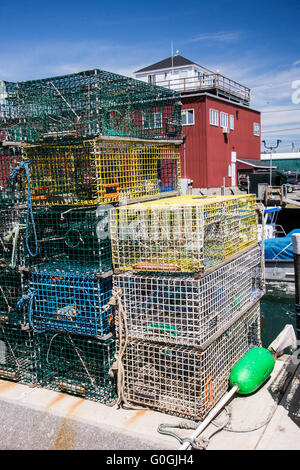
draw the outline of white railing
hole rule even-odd
[[[221,91],[233,96],[241,99],[248,102],[250,101],[250,89],[238,83],[219,74],[211,74],[207,75],[203,75],[201,78],[196,77],[176,78],[168,79],[170,80],[157,81],[156,85],[182,92],[186,92],[200,90],[206,91],[212,89]]]

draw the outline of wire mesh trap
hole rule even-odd
[[[192,196],[185,196],[135,204],[116,208],[111,211],[111,230],[113,265],[115,269],[150,272],[150,271],[181,272],[202,272],[212,267],[251,246],[257,243],[257,221],[255,207],[256,203],[255,194],[244,196],[214,196],[210,197]]]
[[[23,330],[20,326],[6,325],[0,323],[0,379],[16,381],[26,384],[37,384],[36,363],[36,353],[34,344],[33,333],[31,330]]]
[[[19,271],[16,269],[4,268],[0,268],[0,325],[8,323],[17,324],[25,324],[25,312],[23,307],[19,307],[17,304],[19,300],[27,289],[28,287],[28,273]]]
[[[15,268],[17,266],[23,266],[25,261],[25,257],[23,240],[27,237],[25,236],[26,228],[26,211],[24,207],[12,206],[5,205],[0,207],[0,269],[7,267]]]
[[[49,271],[57,270],[61,272],[104,273],[112,269],[111,250],[111,245],[109,235],[109,207],[103,206],[96,208],[89,208],[85,209],[75,208],[49,208],[34,210],[35,234],[31,225],[30,227],[28,240],[29,246],[34,246],[35,235],[36,233],[38,248],[37,256],[33,256],[25,249],[25,265],[31,269],[35,269]]]
[[[96,339],[75,335],[56,333],[38,333],[36,337],[39,352],[38,359],[38,378],[40,385],[46,388],[79,396],[104,403],[111,404],[116,398],[116,387],[115,380],[108,374],[114,360],[115,344],[113,337],[103,342]]]
[[[108,304],[111,298],[112,292],[112,280],[111,276],[103,279],[89,275],[82,275],[74,273],[44,272],[32,273],[30,285],[29,300],[27,308],[29,324],[37,331],[53,330],[95,336],[100,338],[110,333],[113,329],[113,309]]]
[[[179,346],[165,345],[137,340],[129,340],[124,359],[124,375],[125,379],[124,394],[127,401],[143,405],[169,414],[173,414],[196,420],[202,420],[227,390],[231,367],[252,347],[260,344],[260,315],[259,302],[202,352],[195,349]]]
[[[25,201],[25,193],[26,187],[23,178],[18,175],[12,178],[12,173],[19,165],[22,160],[22,152],[20,148],[15,146],[10,146],[4,147],[0,145],[0,206],[3,206],[5,204],[12,205],[21,203]]]
[[[264,293],[261,269],[261,251],[258,246],[242,254],[236,259],[204,276],[200,280],[185,276],[159,275],[145,275],[130,273],[126,273],[114,276],[114,287],[122,289],[122,302],[127,320],[128,334],[130,338],[203,348],[206,341],[221,330],[250,304],[257,301]],[[116,332],[118,337],[118,323],[116,323]]]
[[[29,167],[32,202],[34,206],[65,205],[93,205],[103,203],[112,203],[123,202],[175,192],[179,191],[180,171],[180,152],[177,145],[170,144],[105,141],[98,141],[94,140],[75,145],[51,146],[29,146],[24,149],[24,156],[30,163]]]
[[[178,92],[112,73],[96,69],[73,74],[38,80],[15,83],[0,81],[0,139],[9,141],[36,142],[47,139],[77,138],[76,137],[92,138],[99,135],[125,136],[142,138],[177,139],[181,138],[181,107],[180,96]]]

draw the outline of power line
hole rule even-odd
[[[287,131],[300,130],[300,127],[295,127],[297,128],[284,128],[275,130],[267,131],[262,131],[262,133],[268,134],[279,133],[283,131],[283,132]]]
[[[296,108],[292,109],[289,108],[289,109],[276,110],[272,111],[261,111],[261,113],[273,113],[284,112],[288,112],[300,110],[300,108]]]

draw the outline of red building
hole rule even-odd
[[[193,188],[214,188],[222,186],[237,186],[237,171],[240,159],[260,159],[260,113],[248,107],[207,93],[197,95],[189,96],[185,95],[181,97],[184,122],[186,122],[185,114],[189,113],[188,122],[183,125],[183,134],[186,139],[181,151],[182,160],[182,177],[193,179]]]
[[[174,56],[135,72],[136,78],[180,91],[182,104],[182,120],[184,140],[181,151],[182,163],[182,178],[193,180],[193,192],[197,192],[197,189],[216,188],[223,186],[232,187],[237,186],[237,172],[242,159],[253,160],[260,160],[260,143],[261,125],[260,112],[250,108],[250,89],[217,73],[214,73],[177,54]]]

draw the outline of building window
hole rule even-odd
[[[146,129],[155,129],[162,128],[162,113],[158,112],[156,113],[143,113],[143,128]]]
[[[183,110],[181,114],[182,118],[182,124],[183,126],[188,125],[194,125],[194,109],[189,109],[187,110]]]
[[[230,130],[234,130],[234,116],[232,115],[230,115]]]
[[[259,137],[260,135],[260,124],[256,123],[254,123],[254,135]]]
[[[150,75],[148,75],[148,83],[151,84],[155,84],[156,82],[156,75],[154,74]]]
[[[229,114],[222,112],[220,114],[220,124],[222,128],[228,128],[228,115]]]
[[[199,71],[197,71],[197,76],[199,81],[202,77],[203,75],[203,72]]]
[[[210,124],[214,126],[219,126],[219,112],[217,110],[211,109],[210,110],[210,115],[209,120],[210,118]]]

